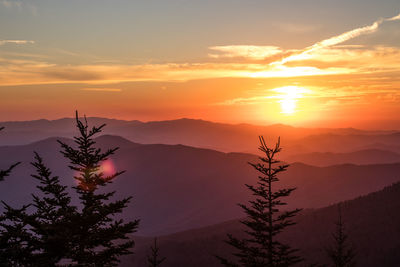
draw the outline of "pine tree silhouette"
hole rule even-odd
[[[157,245],[157,237],[156,239],[155,237],[153,246],[150,247],[151,251],[151,253],[148,257],[147,259],[148,261],[148,266],[151,267],[159,267],[166,259],[166,257],[159,258],[159,248]]]
[[[280,242],[277,237],[286,227],[296,224],[292,219],[301,209],[297,209],[289,211],[281,211],[280,207],[287,204],[281,198],[288,197],[296,188],[280,189],[273,188],[274,183],[279,181],[277,175],[286,170],[289,165],[280,165],[280,161],[276,159],[276,154],[281,151],[280,142],[280,138],[273,149],[268,147],[263,137],[259,136],[260,144],[259,150],[263,152],[264,156],[259,158],[262,163],[249,163],[260,173],[256,186],[246,184],[246,187],[256,196],[254,200],[249,201],[249,205],[239,204],[246,214],[247,218],[241,222],[246,228],[247,237],[243,239],[236,238],[229,234],[227,243],[236,249],[234,255],[238,262],[233,262],[222,257],[217,256],[222,264],[226,266],[272,267],[291,266],[301,261],[301,257],[294,255],[298,251],[292,248],[288,245]]]
[[[15,209],[3,202],[2,203],[5,210],[0,217],[0,267],[13,266],[37,266],[33,264],[33,255],[35,250],[34,241],[34,237],[30,231],[28,223],[25,219],[27,215],[26,210],[30,205],[24,206],[20,209]]]
[[[35,151],[35,162],[30,163],[36,168],[36,174],[30,175],[36,179],[41,183],[36,187],[41,191],[42,196],[33,195],[33,203],[20,209],[15,209],[4,203],[6,210],[4,217],[6,223],[2,225],[6,230],[0,238],[4,238],[2,247],[4,256],[8,261],[14,265],[31,266],[56,266],[60,260],[68,258],[70,251],[70,244],[72,221],[75,215],[76,207],[70,205],[71,198],[66,191],[67,186],[62,186],[57,176],[52,177],[51,172],[44,164],[42,159]],[[29,214],[25,211],[30,207],[35,209],[35,213]],[[15,254],[14,251],[20,251]]]
[[[72,242],[71,238],[74,233],[74,221],[77,215],[77,208],[71,204],[71,198],[67,191],[67,187],[60,184],[59,177],[53,176],[49,168],[45,166],[41,157],[35,151],[35,162],[31,163],[36,168],[36,174],[31,176],[36,179],[41,183],[36,187],[42,192],[41,196],[33,195],[33,206],[36,210],[32,215],[27,215],[25,219],[29,224],[35,237],[34,244],[36,252],[33,262],[38,266],[56,266],[62,260],[70,259]]]
[[[344,224],[342,218],[341,206],[339,203],[338,208],[338,220],[336,223],[336,230],[332,235],[334,242],[332,246],[326,249],[328,255],[332,262],[332,266],[339,267],[351,267],[356,266],[355,257],[356,256],[355,249],[348,242],[348,236],[345,230]]]
[[[115,201],[109,199],[114,196],[115,191],[109,192],[104,192],[103,188],[124,172],[117,172],[109,176],[100,171],[101,163],[108,159],[118,148],[109,149],[103,153],[101,149],[94,147],[95,143],[93,137],[102,131],[103,125],[89,129],[85,116],[84,122],[80,121],[76,111],[76,121],[79,132],[79,136],[74,138],[77,149],[61,141],[58,141],[62,147],[61,153],[70,161],[70,168],[78,174],[74,177],[79,185],[74,188],[78,195],[83,207],[78,213],[74,222],[74,240],[71,240],[75,246],[72,251],[72,260],[80,266],[117,266],[119,261],[119,256],[133,253],[130,249],[134,246],[134,242],[126,235],[136,232],[140,220],[136,220],[125,223],[123,219],[115,219],[115,215],[122,213],[123,209],[126,208],[132,197],[130,197]]]
[[[32,237],[25,229],[26,223],[18,216],[26,211],[27,205],[20,209],[14,209],[2,201],[4,208],[4,212],[0,216],[0,266],[15,266],[29,261],[32,249],[28,244]],[[0,181],[3,181],[5,177],[9,176],[11,172],[20,162],[13,164],[5,170],[0,170]],[[0,127],[1,132],[5,127]],[[22,259],[20,260],[14,260],[16,259]]]
[[[122,219],[114,219],[115,215],[120,214],[130,201],[130,197],[115,201],[109,199],[114,196],[115,191],[104,193],[106,185],[123,172],[118,172],[106,177],[100,170],[100,164],[117,150],[116,148],[103,152],[99,149],[94,147],[95,143],[92,137],[101,131],[104,125],[88,130],[86,119],[84,125],[79,119],[76,112],[76,122],[81,136],[73,137],[78,148],[76,149],[60,141],[63,150],[61,153],[70,160],[72,169],[77,173],[75,177],[79,184],[74,188],[81,201],[81,206],[77,207],[71,204],[71,197],[66,186],[61,185],[58,176],[52,176],[50,169],[45,166],[41,157],[35,152],[35,161],[31,164],[36,168],[36,173],[31,175],[41,183],[37,187],[42,194],[33,196],[33,203],[18,209],[13,208],[3,202],[5,211],[0,218],[0,266],[117,266],[121,255],[131,254],[134,243],[127,235],[136,231],[139,221],[137,220],[125,223]],[[28,213],[27,209],[35,211]]]

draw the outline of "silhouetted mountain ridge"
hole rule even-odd
[[[321,152],[316,152],[301,154],[294,155],[286,157],[285,160],[289,162],[302,162],[310,165],[319,166],[325,166],[343,164],[348,163],[361,165],[372,164],[380,164],[400,162],[400,154],[392,151],[370,148],[372,149],[366,149],[353,152],[343,153]]]
[[[393,131],[369,131],[346,128],[331,129],[327,128],[305,128],[279,124],[265,126],[246,124],[229,124],[183,118],[175,120],[142,122],[91,117],[87,120],[92,124],[108,124],[103,133],[121,136],[134,142],[146,144],[156,143],[171,144],[182,144],[190,146],[208,148],[228,152],[257,152],[258,141],[256,136],[263,135],[269,140],[276,140],[279,135],[285,146],[285,154],[295,154],[313,152],[346,152],[358,150],[377,142],[391,146],[400,141],[400,137]],[[75,131],[73,118],[64,118],[52,121],[46,120],[41,120],[22,122],[4,122],[0,124],[6,127],[6,131],[1,132],[0,145],[26,144],[53,136],[72,137]],[[400,151],[400,148],[396,148],[388,150]]]
[[[146,145],[133,143],[121,137],[107,135],[97,138],[98,146],[104,148],[121,147],[111,159],[117,170],[126,170],[125,174],[118,178],[111,187],[116,190],[119,196],[134,195],[134,200],[125,213],[126,218],[142,218],[142,223],[139,233],[144,235],[170,233],[217,223],[242,216],[241,210],[234,203],[246,201],[250,196],[243,184],[254,183],[258,174],[246,163],[258,160],[256,155],[241,153],[226,153],[180,145],[172,145],[158,144]],[[318,208],[339,201],[349,199],[378,190],[391,183],[399,181],[400,164],[354,165],[350,164],[325,167],[317,167],[295,162],[280,178],[282,186],[298,187],[290,200],[293,206],[307,208]],[[36,182],[30,176],[33,170],[29,163],[33,158],[33,151],[39,152],[55,175],[59,175],[64,185],[74,185],[73,174],[68,168],[68,161],[59,153],[60,147],[56,137],[27,145],[0,147],[1,168],[17,161],[23,162],[2,185],[0,192],[2,198],[13,204],[24,204],[31,200],[30,194],[35,191]],[[71,143],[70,138],[63,141]]]
[[[396,183],[381,190],[352,200],[341,203],[342,213],[346,231],[349,235],[349,240],[356,250],[357,266],[373,267],[378,266],[396,267],[400,265],[400,259],[398,255],[400,228],[400,215],[398,211],[400,207],[400,183]],[[237,237],[244,237],[243,227],[236,219],[215,225],[159,237],[158,240],[161,256],[167,256],[164,267],[175,266],[211,266],[221,266],[214,255],[230,257],[233,250],[224,241],[229,233]],[[282,234],[281,239],[300,249],[299,254],[305,258],[307,263],[329,264],[324,249],[332,243],[332,235],[338,215],[338,208],[337,204],[320,209],[304,211],[297,219],[298,224],[289,228]],[[152,241],[152,238],[137,238],[137,244],[134,256],[125,258],[122,266],[144,266],[145,258]]]

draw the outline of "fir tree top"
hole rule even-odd
[[[159,267],[166,259],[166,257],[161,257],[160,259],[159,252],[159,248],[157,244],[157,238],[154,238],[154,242],[153,246],[150,247],[151,252],[149,256],[147,257],[148,265],[150,267]]]
[[[115,191],[98,190],[100,187],[104,187],[113,181],[117,176],[121,175],[124,171],[116,172],[110,175],[106,175],[100,170],[101,165],[109,156],[113,155],[118,148],[107,149],[104,153],[100,148],[95,147],[96,142],[92,139],[95,135],[100,133],[105,125],[89,128],[87,121],[85,116],[83,123],[78,116],[78,112],[76,112],[76,121],[79,134],[74,140],[76,148],[58,140],[62,147],[61,153],[70,161],[70,168],[78,173],[74,177],[78,184],[75,188],[81,202],[81,210],[79,210],[75,222],[75,234],[76,240],[72,241],[76,245],[73,250],[73,260],[81,266],[117,266],[120,256],[132,253],[131,249],[134,245],[134,241],[130,239],[128,235],[136,232],[140,220],[126,222],[122,219],[116,219],[114,216],[121,213],[131,200],[131,196],[120,200],[110,200],[114,197]]]
[[[246,226],[246,231],[247,237],[243,239],[238,239],[229,234],[227,243],[234,247],[237,251],[233,254],[237,260],[237,263],[231,261],[218,256],[221,263],[227,266],[272,267],[280,267],[293,265],[303,260],[295,254],[297,250],[292,248],[288,245],[282,243],[277,239],[277,235],[295,223],[292,219],[301,209],[289,210],[280,210],[282,206],[287,205],[283,198],[288,197],[296,188],[279,189],[275,189],[274,183],[279,182],[278,174],[286,170],[289,165],[281,163],[275,156],[281,151],[280,138],[273,148],[269,148],[261,135],[259,138],[260,144],[259,150],[264,154],[260,158],[260,163],[248,163],[259,173],[258,180],[256,185],[250,185],[246,184],[246,186],[252,193],[255,199],[249,201],[249,204],[239,204],[247,216],[241,223]]]
[[[354,248],[349,242],[349,238],[346,232],[344,224],[342,217],[342,209],[341,204],[338,204],[338,218],[336,222],[336,227],[335,232],[332,233],[333,243],[330,247],[326,249],[328,255],[332,262],[332,266],[337,267],[353,267],[357,265],[355,259],[356,253]]]

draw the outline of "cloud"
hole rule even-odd
[[[12,8],[14,7],[21,8],[22,4],[22,2],[20,1],[16,1],[5,0],[1,1],[2,5],[6,7],[7,8]]]
[[[288,67],[303,66],[312,66],[321,69],[330,68],[333,66],[355,70],[360,73],[365,73],[373,71],[377,72],[384,71],[395,70],[400,68],[400,62],[398,59],[400,56],[400,48],[396,47],[376,46],[335,46],[333,47],[319,49],[308,54],[307,56],[286,62],[284,65]]]
[[[270,56],[278,54],[282,52],[281,48],[274,46],[265,46],[243,45],[232,45],[228,46],[213,46],[208,49],[216,51],[221,53],[218,54],[209,54],[209,57],[214,58],[232,58],[241,57],[250,59],[261,60]]]
[[[398,73],[400,68],[400,48],[395,47],[352,45],[343,45],[342,43],[358,36],[375,32],[383,21],[391,21],[396,20],[400,15],[390,18],[378,20],[368,26],[361,27],[321,41],[303,49],[295,51],[291,50],[285,51],[277,46],[263,46],[241,45],[215,46],[209,48],[216,52],[210,55],[216,59],[229,58],[228,62],[223,60],[201,63],[175,63],[155,64],[127,65],[112,63],[95,63],[83,65],[62,65],[45,62],[50,58],[34,58],[30,60],[0,58],[0,84],[4,86],[9,85],[65,83],[75,83],[102,84],[120,82],[143,81],[184,81],[202,79],[234,77],[255,78],[270,78],[356,74],[377,74],[387,72],[393,72]],[[34,41],[24,40],[0,40],[0,45],[8,43],[21,44],[35,43]],[[267,56],[270,63],[265,63]]]
[[[0,45],[11,44],[18,44],[16,45],[25,44],[34,44],[35,42],[31,40],[0,40]]]
[[[312,58],[314,53],[316,53],[320,50],[335,47],[345,42],[360,36],[376,32],[381,24],[387,21],[395,21],[400,20],[400,13],[399,15],[389,18],[377,20],[371,24],[366,26],[357,28],[329,38],[325,39],[305,48],[296,50],[283,50],[282,48],[275,46],[236,45],[216,46],[209,47],[209,49],[219,53],[210,53],[209,57],[218,59],[229,58],[242,58],[250,60],[264,60],[268,58],[270,59],[269,65],[280,65],[293,61],[306,60]],[[291,28],[295,28],[299,30],[303,30],[301,26],[289,25]],[[311,30],[311,27],[306,27],[306,30]]]
[[[280,29],[289,33],[300,34],[308,33],[311,32],[315,31],[321,27],[320,25],[310,24],[303,24],[285,23],[281,23],[276,26],[280,28]]]
[[[357,28],[347,32],[341,34],[319,42],[315,44],[310,47],[305,49],[305,52],[311,51],[336,45],[344,42],[364,34],[372,33],[376,31],[381,23],[382,23],[382,20],[378,20],[380,21],[376,21],[371,25],[359,28]]]
[[[324,87],[306,85],[302,86],[287,86],[269,89],[261,89],[250,92],[254,95],[247,97],[240,97],[229,99],[212,104],[218,106],[237,106],[258,105],[262,105],[274,103],[281,103],[282,101],[291,101],[295,102],[312,101],[312,103],[318,103],[318,109],[328,109],[332,106],[335,106],[347,104],[366,104],[370,103],[378,98],[381,101],[396,103],[400,100],[400,93],[398,89],[391,86],[386,87],[381,84],[372,85],[370,84],[355,84],[350,86],[348,85],[344,86]]]
[[[283,87],[279,87],[266,90],[258,90],[257,95],[249,97],[240,97],[223,101],[215,104],[216,105],[230,106],[233,105],[253,105],[270,103],[282,100],[287,99],[295,101],[304,97],[314,97],[315,91],[307,88],[296,86],[285,86]]]
[[[271,97],[269,96],[255,96],[253,97],[242,97],[231,99],[226,100],[222,102],[216,103],[214,105],[230,106],[233,105],[253,105],[263,103],[267,103],[271,101]]]
[[[25,1],[19,0],[2,0],[0,3],[1,4],[5,7],[9,9],[16,9],[19,11],[23,10],[24,9],[29,11],[32,15],[37,16],[38,14],[38,10],[36,6],[31,3]]]
[[[380,19],[367,26],[361,27],[345,32],[341,34],[321,41],[316,43],[311,46],[307,47],[299,52],[296,52],[289,56],[283,59],[278,62],[274,62],[273,64],[283,64],[290,61],[307,59],[312,52],[322,49],[334,46],[345,42],[365,34],[370,34],[376,32],[381,24],[386,21],[391,21],[400,20],[400,14],[394,17],[385,19]]]
[[[91,87],[87,88],[83,88],[80,90],[87,91],[104,92],[121,92],[122,90],[123,89],[115,88],[94,88]]]
[[[0,84],[4,86],[9,85],[38,84],[71,83],[103,84],[110,83],[140,81],[183,81],[214,78],[238,77],[247,78],[270,78],[315,76],[361,74],[376,74],[388,72],[393,72],[397,73],[400,68],[400,48],[378,46],[374,47],[354,46],[337,46],[314,51],[310,57],[306,59],[288,62],[284,64],[277,64],[267,65],[262,62],[250,63],[223,63],[215,62],[211,63],[155,64],[133,65],[103,64],[81,65],[60,65],[48,63],[40,58],[22,59],[0,59]]]
[[[57,65],[42,60],[47,58],[15,59],[0,59],[0,84],[4,86],[9,85],[38,84],[71,83],[104,84],[109,83],[139,81],[184,81],[201,79],[235,77],[252,78],[269,78],[315,76],[329,75],[368,74],[376,74],[388,72],[398,72],[400,68],[400,48],[378,46],[374,47],[354,46],[335,46],[316,50],[306,59],[288,62],[284,64],[275,64],[267,65],[262,62],[244,63],[225,63],[215,62],[211,63],[155,64],[133,65],[109,64],[75,65]]]
[[[391,18],[387,19],[387,21],[395,21],[400,20],[400,14],[398,14],[398,15]]]
[[[39,62],[23,60],[3,61],[0,60],[0,84],[4,86],[9,85],[38,84],[71,83],[80,82],[94,84],[100,84],[120,82],[139,81],[183,81],[214,78],[236,77],[253,78],[290,77],[300,76],[327,75],[341,73],[346,74],[352,71],[347,69],[329,68],[321,70],[317,68],[300,66],[296,67],[278,66],[266,66],[262,64],[226,63],[166,64],[124,65],[93,65],[61,66],[44,62]]]

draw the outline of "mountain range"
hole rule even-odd
[[[117,136],[104,135],[96,139],[98,146],[103,148],[121,147],[110,160],[117,170],[127,171],[113,183],[111,188],[116,190],[119,197],[134,195],[134,200],[125,213],[127,219],[141,218],[140,235],[166,234],[217,223],[241,217],[242,213],[236,204],[247,200],[250,196],[244,184],[256,183],[257,174],[248,163],[257,161],[257,155],[241,153],[227,153],[206,149],[177,145],[166,145],[160,144],[142,145]],[[280,187],[298,187],[288,201],[290,207],[318,208],[341,201],[350,199],[379,190],[388,185],[399,180],[400,163],[364,165],[347,164],[319,167],[294,162],[281,177]],[[2,184],[0,190],[1,198],[14,205],[20,205],[31,201],[30,193],[35,192],[35,181],[30,176],[34,170],[29,163],[33,158],[33,151],[37,151],[56,175],[60,176],[62,183],[70,186],[74,184],[73,174],[67,167],[68,163],[59,152],[60,148],[55,138],[50,138],[27,145],[0,147],[1,168],[18,161],[23,161]],[[71,139],[61,139],[65,142],[73,143]]]
[[[340,203],[342,218],[350,246],[355,250],[357,266],[370,267],[382,266],[389,267],[395,267],[400,266],[400,258],[398,254],[400,230],[400,215],[398,211],[400,207],[400,183],[396,183],[381,190],[352,200]],[[191,266],[195,267],[206,266],[221,266],[215,256],[216,255],[232,258],[231,253],[235,251],[224,242],[227,238],[228,233],[238,237],[244,237],[243,227],[237,219],[210,226],[158,237],[158,242],[160,257],[167,257],[162,266]],[[302,215],[297,216],[297,224],[287,229],[281,236],[281,240],[300,250],[298,254],[305,258],[305,263],[299,266],[307,266],[314,263],[329,265],[326,249],[333,244],[332,234],[335,230],[335,223],[338,219],[338,203],[324,208],[313,210],[304,210]],[[135,255],[124,258],[122,266],[144,266],[154,238],[136,237]]]
[[[325,249],[332,240],[331,236],[338,213],[337,203],[341,202],[343,217],[353,245],[357,250],[357,259],[359,266],[400,266],[400,261],[397,256],[400,219],[398,213],[400,202],[400,131],[366,131],[349,128],[343,129],[327,129],[299,128],[283,125],[259,126],[244,124],[234,125],[187,119],[153,122],[126,121],[97,118],[88,118],[89,123],[97,125],[106,123],[104,134],[95,139],[97,146],[103,149],[120,147],[104,166],[104,171],[127,170],[107,188],[116,191],[116,198],[133,196],[133,200],[122,215],[125,220],[140,219],[139,231],[135,235],[135,256],[124,256],[122,266],[143,266],[153,237],[159,236],[159,243],[162,253],[168,259],[162,266],[219,266],[214,254],[230,257],[232,250],[224,242],[227,232],[241,237],[244,231],[238,220],[244,216],[237,203],[245,203],[253,197],[244,185],[256,183],[258,174],[248,163],[258,161],[258,135],[264,135],[269,145],[273,145],[280,135],[283,151],[280,155],[283,162],[291,164],[287,172],[283,173],[276,188],[293,187],[297,188],[287,200],[289,208],[304,208],[302,214],[296,218],[298,224],[282,234],[282,240],[298,247],[307,264],[316,263],[327,264]],[[0,123],[7,128],[0,132],[0,170],[18,161],[22,162],[0,186],[1,199],[15,207],[31,202],[33,193],[37,193],[37,182],[30,176],[34,171],[30,163],[36,150],[43,158],[46,165],[72,190],[74,173],[68,168],[68,161],[61,155],[58,140],[74,145],[72,138],[76,133],[73,119],[67,118],[53,121],[43,120],[24,122],[8,122]],[[73,203],[79,206],[79,200],[73,197]]]
[[[271,142],[275,142],[279,135],[285,147],[284,154],[289,155],[314,152],[333,152],[340,153],[366,149],[379,149],[400,152],[400,133],[395,131],[370,131],[347,128],[332,129],[328,128],[302,128],[279,124],[264,126],[245,124],[232,124],[218,123],[201,120],[185,119],[146,122],[136,121],[128,121],[100,118],[88,118],[89,123],[94,125],[107,124],[104,130],[105,134],[121,136],[131,141],[144,144],[181,144],[189,146],[205,148],[226,152],[237,152],[256,153],[258,145],[258,136],[263,135]],[[45,120],[10,122],[0,122],[7,130],[0,132],[0,145],[14,145],[27,144],[47,138],[57,136],[71,138],[75,132],[75,119],[65,118],[51,121]]]

